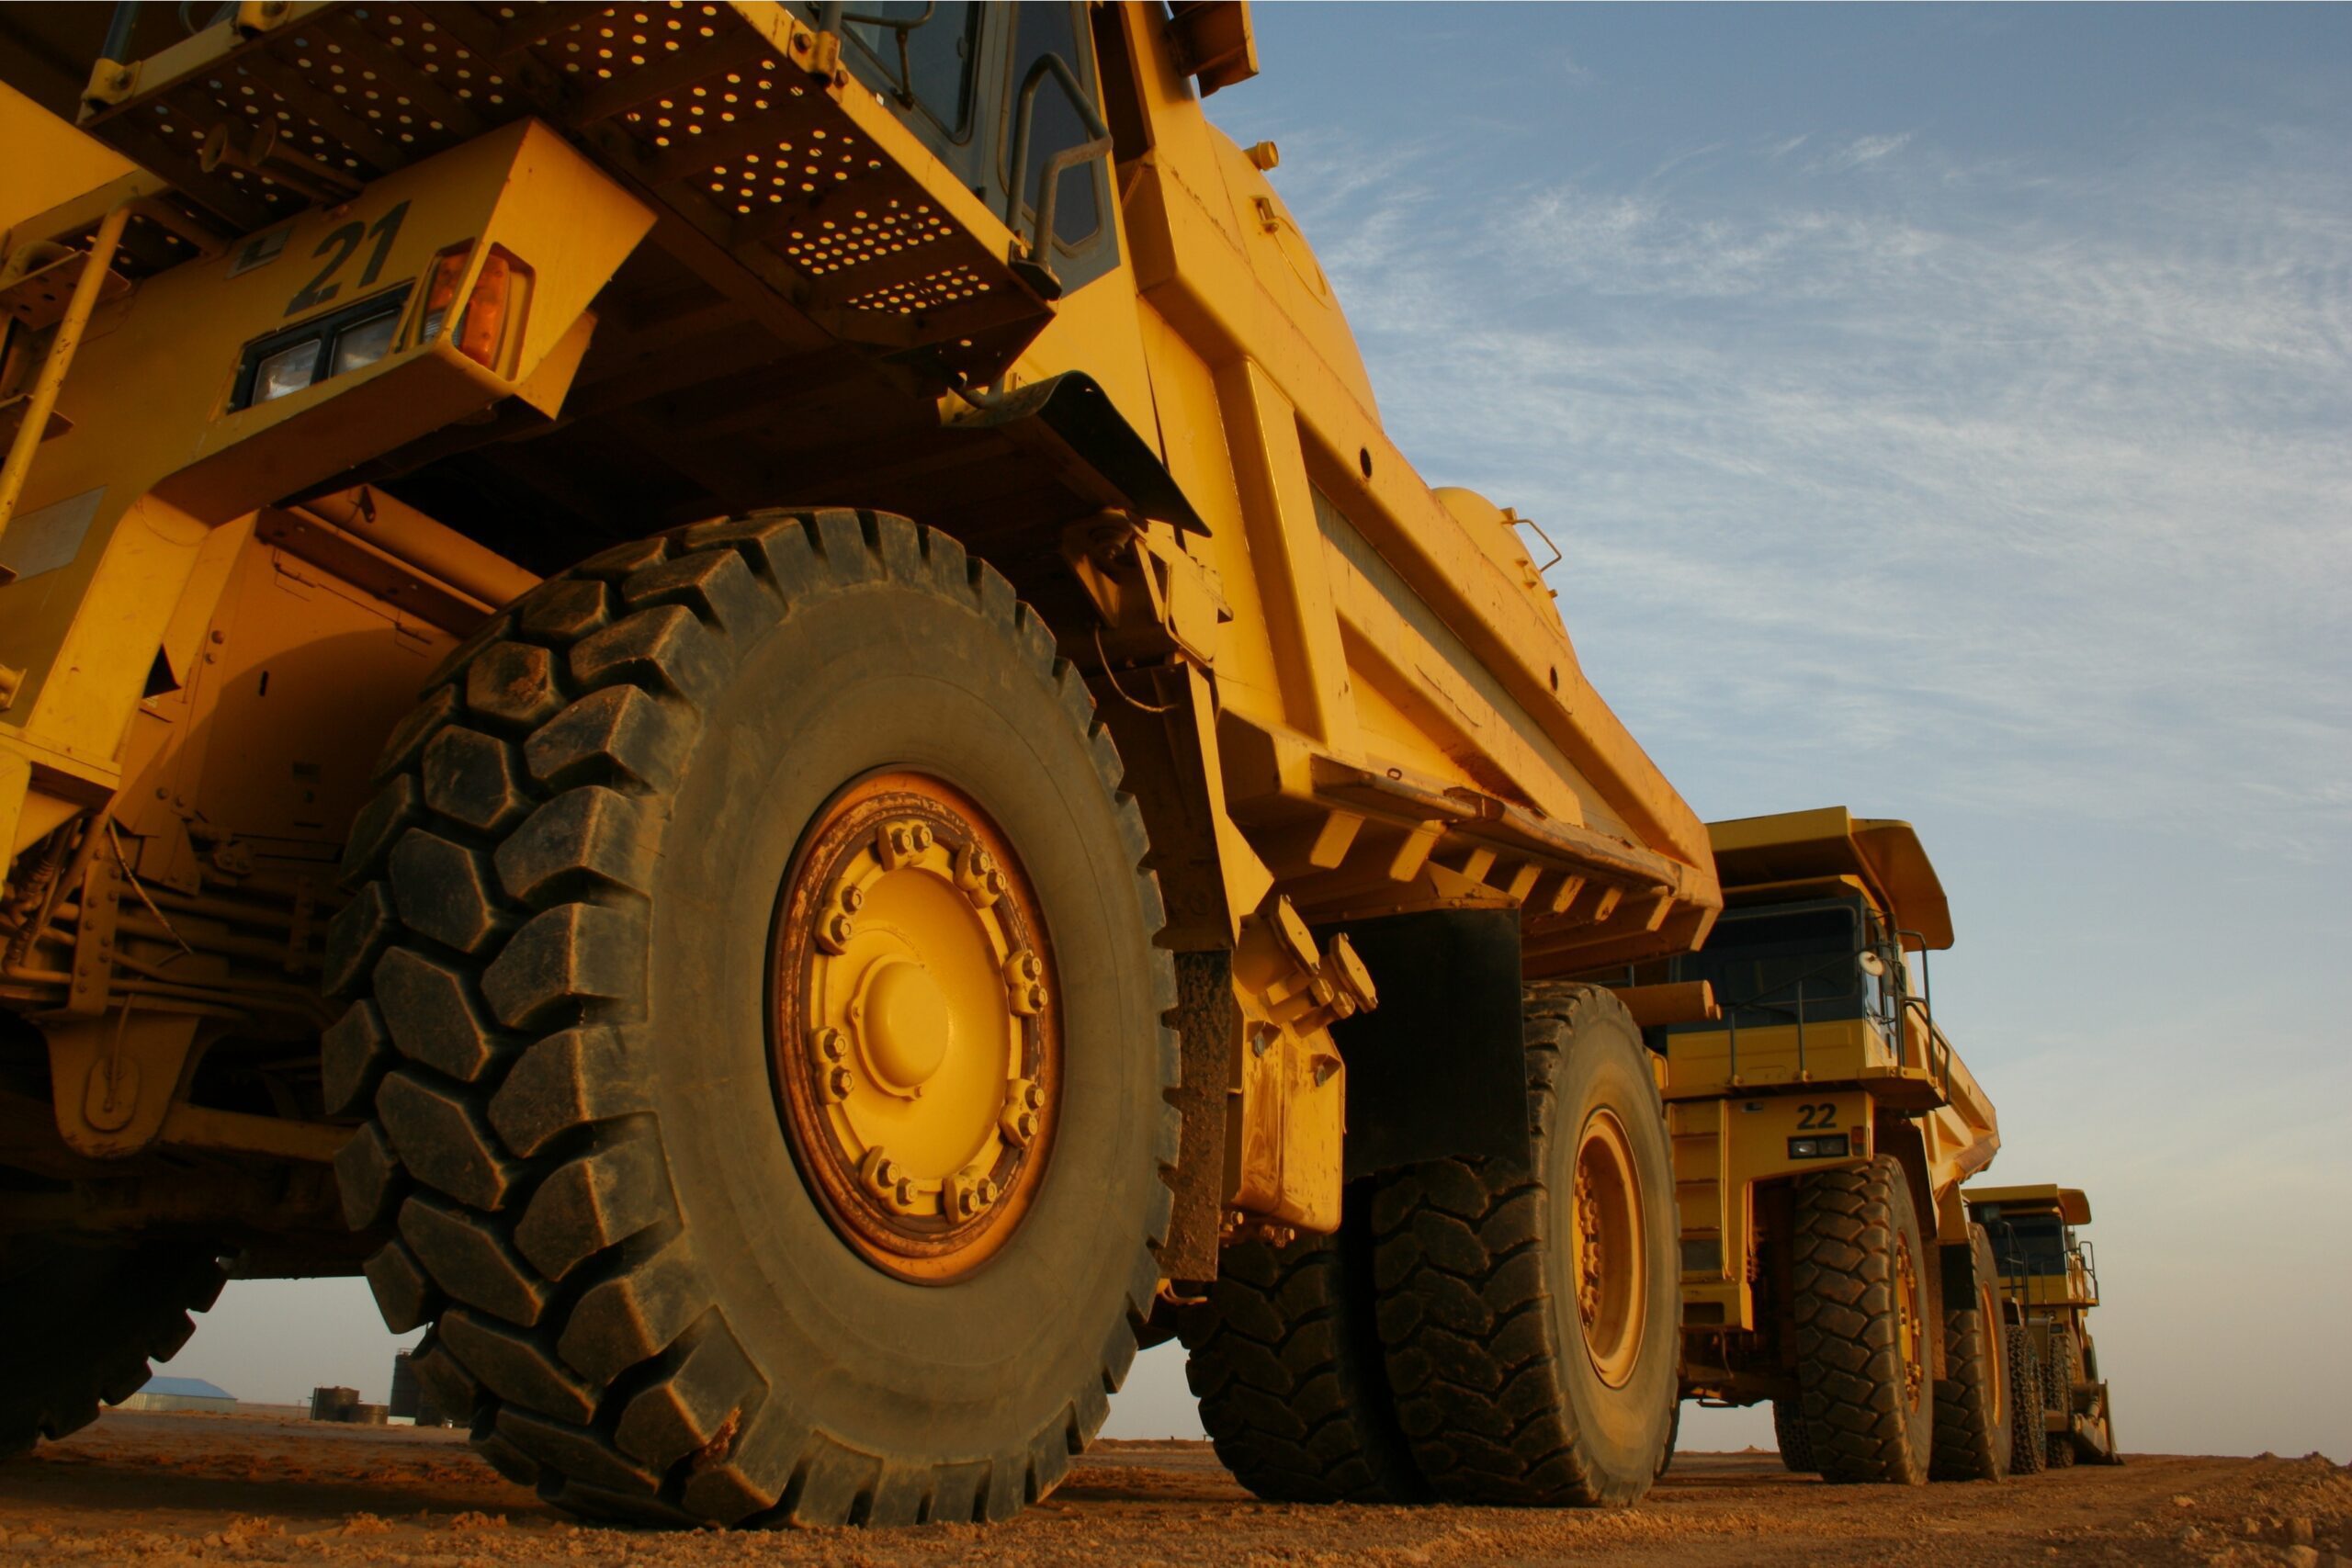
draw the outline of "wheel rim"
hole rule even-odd
[[[1059,992],[1038,903],[1017,857],[986,813],[960,791],[929,775],[893,772],[859,780],[834,797],[808,829],[780,889],[768,975],[773,1083],[778,1110],[800,1172],[840,1236],[876,1269],[910,1281],[944,1284],[982,1265],[1011,1239],[1034,1200],[1050,1149],[1059,1081]]]
[[[2005,1337],[1996,1302],[1989,1284],[1980,1284],[1978,1315],[1982,1346],[1990,1372],[1991,1400],[1990,1421],[1996,1430],[2005,1417],[2008,1393]]]
[[[1611,1388],[1623,1387],[1630,1379],[1640,1352],[1646,1310],[1648,1259],[1644,1246],[1643,1205],[1629,1134],[1618,1116],[1606,1109],[1594,1111],[1585,1124],[1577,1151],[1571,1220],[1572,1266],[1582,1338],[1595,1372]]]
[[[1900,1359],[1905,1408],[1917,1409],[1926,1383],[1922,1318],[1919,1307],[1919,1277],[1908,1235],[1898,1234],[1896,1240],[1897,1345]]]

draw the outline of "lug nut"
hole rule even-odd
[[[848,1038],[842,1030],[829,1026],[820,1026],[811,1032],[812,1050],[826,1064],[841,1064],[846,1060],[849,1048]]]
[[[975,1166],[958,1172],[950,1181],[943,1197],[947,1216],[955,1220],[969,1220],[986,1213],[997,1201],[1001,1194],[994,1179]]]
[[[850,915],[844,912],[836,912],[827,916],[820,924],[817,935],[818,945],[831,954],[838,955],[845,950],[854,932],[854,923]]]
[[[887,871],[899,869],[928,851],[935,840],[931,826],[919,820],[899,820],[884,824],[877,832],[876,843],[876,858]]]
[[[967,847],[956,859],[956,883],[977,908],[985,909],[1003,896],[1009,887],[1008,880],[990,852],[977,843]]]
[[[1007,959],[1004,970],[1010,1007],[1022,1016],[1033,1016],[1044,1010],[1047,998],[1043,981],[1042,963],[1033,950],[1022,949]]]
[[[853,1086],[853,1076],[846,1066],[836,1066],[824,1070],[820,1077],[822,1089],[827,1099],[836,1102],[846,1100]]]
[[[1035,1139],[1041,1126],[1045,1096],[1042,1087],[1033,1079],[1015,1077],[1008,1081],[1005,1104],[1000,1117],[1000,1128],[1006,1140],[1018,1147],[1025,1147]]]

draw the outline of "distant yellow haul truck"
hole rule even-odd
[[[1832,1481],[1912,1483],[1936,1479],[1999,1479],[2011,1466],[2016,1404],[1987,1239],[1964,1213],[1958,1184],[1990,1162],[1999,1144],[1994,1107],[1931,1018],[1925,955],[1953,941],[1945,896],[1917,836],[1905,822],[1856,818],[1837,807],[1710,824],[1709,832],[1728,906],[1700,953],[1671,961],[1665,983],[1625,992],[1638,1017],[1667,1011],[1668,1104],[1679,1192],[1685,1397],[1739,1405],[1770,1400],[1785,1461]]]
[[[1672,1164],[1648,1054],[1618,999],[1561,977],[1688,951],[1721,905],[1704,829],[1589,685],[1512,513],[1424,482],[1385,434],[1344,315],[1257,148],[1219,136],[1200,101],[1256,73],[1243,5],[244,4],[195,16],[164,6],[0,6],[3,96],[0,229],[0,1450],[73,1428],[178,1341],[221,1277],[365,1270],[393,1327],[428,1326],[416,1375],[498,1467],[578,1512],[662,1522],[1001,1517],[1051,1488],[1098,1427],[1136,1349],[1181,1315],[1219,1450],[1257,1489],[1599,1504],[1639,1495],[1665,1443],[1676,1374]]]
[[[2093,1244],[2077,1236],[2075,1227],[2091,1223],[2091,1208],[2084,1191],[2048,1185],[1971,1189],[1965,1195],[1973,1220],[1990,1235],[1998,1264],[2005,1316],[2016,1331],[2029,1337],[2039,1372],[2039,1391],[2047,1463],[2054,1468],[2086,1462],[2118,1464],[2122,1461],[2113,1435],[2110,1387],[2102,1377],[2087,1318],[2100,1298]]]

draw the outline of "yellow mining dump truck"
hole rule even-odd
[[[1685,1397],[1744,1405],[1770,1400],[1784,1460],[1827,1481],[1921,1483],[1939,1479],[1996,1479],[2008,1472],[2016,1407],[1995,1271],[1985,1234],[1969,1222],[1959,1184],[1994,1156],[1999,1142],[1993,1105],[1934,1021],[1927,983],[1928,953],[1952,943],[1947,898],[1912,827],[1900,821],[1855,818],[1840,807],[1710,823],[1712,846],[1727,902],[1702,951],[1666,965],[1666,984],[1677,987],[1685,1021],[1667,1024],[1668,1097],[1679,1197]],[[1679,998],[1663,987],[1629,993],[1637,1011]]]
[[[2047,1464],[2063,1468],[2079,1461],[2112,1464],[2122,1463],[2112,1429],[2110,1393],[2101,1374],[2086,1315],[2099,1302],[2094,1246],[2075,1235],[2075,1227],[2091,1223],[2091,1205],[2083,1190],[2044,1185],[1971,1189],[1965,1195],[1973,1221],[1989,1234],[1998,1264],[2005,1313],[2013,1331],[2028,1337],[2036,1366]]]
[[[684,1523],[1001,1517],[1056,1485],[1139,1345],[1182,1329],[1222,1451],[1261,1490],[1607,1504],[1639,1495],[1663,1445],[1676,1372],[1671,1164],[1651,1062],[1622,1003],[1567,976],[1690,948],[1721,902],[1703,829],[1589,685],[1511,513],[1425,483],[1389,439],[1332,289],[1268,175],[1277,152],[1220,137],[1200,100],[1256,73],[1242,5],[254,4],[194,17],[167,6],[6,8],[5,482],[0,484],[0,1446],[71,1429],[178,1341],[221,1277],[362,1269],[396,1330],[429,1325],[415,1373],[498,1467],[582,1514]]]

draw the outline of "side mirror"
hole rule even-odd
[[[1886,964],[1877,952],[1865,950],[1859,954],[1860,966],[1864,973],[1874,977],[1883,977],[1886,973]]]

